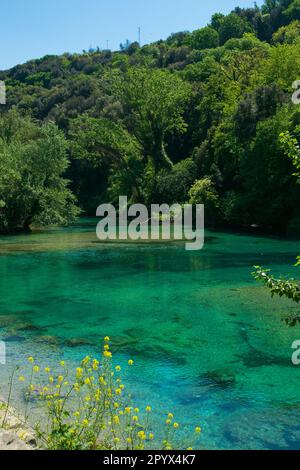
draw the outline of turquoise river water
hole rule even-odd
[[[9,375],[13,366],[31,355],[48,364],[62,356],[72,363],[89,354],[96,354],[105,335],[110,335],[118,363],[124,364],[133,356],[136,365],[124,378],[137,404],[151,404],[158,421],[164,420],[163,413],[174,411],[183,431],[200,424],[203,429],[201,447],[208,449],[300,449],[300,367],[291,365],[292,341],[300,338],[300,328],[289,329],[281,320],[282,315],[295,312],[298,306],[288,301],[271,298],[268,292],[251,277],[252,266],[258,264],[272,268],[275,274],[297,277],[299,270],[293,266],[300,242],[237,234],[207,232],[204,249],[197,252],[186,252],[182,243],[123,244],[98,242],[95,233],[96,220],[82,219],[74,227],[53,229],[26,235],[0,237],[0,340],[6,341],[7,365],[0,365],[0,393],[6,394]],[[15,397],[21,406],[21,395]]]

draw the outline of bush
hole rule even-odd
[[[188,196],[189,189],[195,180],[197,173],[197,167],[193,160],[190,158],[177,163],[171,170],[164,170],[158,175],[157,182],[157,188],[156,188],[158,200],[171,204],[175,202],[180,203],[184,203]]]
[[[219,206],[219,197],[213,183],[210,178],[207,177],[196,181],[189,191],[189,204],[204,204],[205,208],[205,216],[209,223],[214,222],[218,212]]]

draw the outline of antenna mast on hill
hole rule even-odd
[[[141,47],[141,29],[139,26],[138,31],[138,42]]]

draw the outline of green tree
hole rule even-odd
[[[163,202],[171,204],[175,202],[182,204],[187,200],[189,191],[197,176],[197,168],[195,163],[190,157],[189,159],[183,160],[174,165],[172,169],[165,169],[160,172],[157,177],[156,197],[158,202],[165,201]]]
[[[295,0],[291,2],[291,3],[283,13],[284,17],[289,21],[296,20],[300,20],[300,0]]]
[[[241,17],[234,13],[231,13],[223,18],[220,23],[219,32],[220,38],[220,42],[222,45],[226,43],[226,41],[232,38],[241,38],[245,33],[253,31],[251,26],[246,19]]]
[[[187,125],[184,120],[183,115],[186,105],[191,95],[191,89],[189,85],[182,80],[179,76],[163,70],[159,70],[142,68],[131,68],[124,77],[118,84],[117,92],[123,102],[127,115],[125,122],[127,127],[142,147],[144,156],[151,160],[156,171],[164,167],[172,167],[172,162],[166,151],[166,136],[171,133],[183,133],[187,130]]]
[[[122,194],[131,196],[133,203],[137,200],[141,201],[141,191],[140,187],[141,183],[142,158],[141,147],[138,141],[126,129],[121,123],[114,123],[110,120],[105,118],[94,118],[87,115],[84,115],[72,121],[69,135],[71,139],[71,146],[72,156],[77,159],[90,161],[95,167],[108,168],[109,174],[108,190],[110,197],[113,202]]]
[[[290,299],[298,304],[300,303],[300,283],[292,279],[277,279],[271,274],[270,270],[263,268],[259,266],[255,266],[255,271],[253,275],[255,279],[262,282],[267,286],[271,293],[272,297],[276,296],[283,297]],[[286,155],[292,162],[296,170],[295,176],[300,184],[300,151],[298,139],[290,134],[291,133],[287,131],[280,134],[280,142]],[[284,319],[289,326],[294,326],[300,322],[300,312],[289,316]],[[300,131],[300,126],[295,129],[295,133],[299,135]],[[297,259],[297,266],[300,266],[300,255]]]
[[[288,25],[280,28],[273,35],[273,41],[275,44],[280,43],[278,44],[286,43],[291,44],[300,40],[300,21],[299,20],[295,21],[294,21]]]
[[[192,48],[197,49],[206,49],[215,48],[219,46],[219,33],[213,28],[208,26],[203,28],[193,31],[189,37],[187,38],[187,42]]]
[[[208,223],[215,222],[219,207],[219,197],[213,183],[211,179],[207,177],[196,181],[191,188],[189,192],[189,204],[204,204],[205,208],[205,216]]]
[[[9,232],[20,229],[28,230],[32,224],[44,225],[57,224],[64,224],[73,220],[78,215],[79,211],[75,205],[75,199],[68,187],[68,181],[63,176],[69,164],[67,156],[67,142],[62,132],[58,130],[55,124],[50,123],[40,127],[33,123],[28,119],[19,117],[14,110],[0,118],[0,231]]]

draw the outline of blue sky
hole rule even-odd
[[[0,36],[1,44],[0,69],[5,69],[34,58],[38,58],[48,54],[60,54],[64,52],[79,52],[92,46],[99,46],[106,49],[107,40],[111,49],[118,49],[120,42],[125,42],[126,38],[137,41],[139,25],[142,29],[142,44],[165,38],[173,32],[196,29],[207,24],[212,14],[216,12],[229,13],[235,6],[248,7],[253,6],[253,1],[247,0],[118,0],[1,0],[1,21]]]

